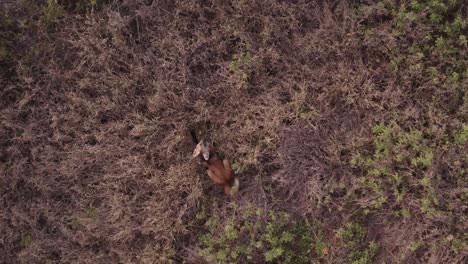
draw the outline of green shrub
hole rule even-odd
[[[5,65],[10,63],[14,60],[15,56],[13,47],[18,38],[18,31],[16,23],[14,19],[8,14],[4,14],[0,12],[0,66]]]
[[[281,211],[273,211],[265,212],[261,209],[250,206],[247,208],[237,209],[236,212],[241,214],[238,219],[233,218],[222,221],[216,217],[212,217],[208,218],[205,224],[207,231],[200,239],[201,245],[200,254],[210,260],[219,263],[241,263],[257,261],[271,263],[309,263],[314,240],[321,241],[321,236],[314,237],[314,234],[321,234],[317,224],[310,224],[305,220],[301,220],[294,218],[291,214]]]
[[[404,43],[405,48],[398,48],[392,51],[390,58],[390,67],[395,77],[400,73],[407,74],[412,73],[419,78],[417,83],[423,83],[425,79],[432,80],[435,84],[442,85],[441,89],[463,90],[461,82],[465,77],[463,73],[466,68],[466,61],[464,54],[467,42],[465,34],[468,23],[461,10],[462,1],[458,0],[447,1],[437,0],[414,0],[409,3],[384,0],[379,4],[391,19],[393,36],[398,38],[400,43]],[[454,79],[456,84],[450,82],[448,77],[454,73],[458,73]],[[413,31],[418,31],[422,37],[414,38]],[[367,25],[362,25],[363,29],[367,29]],[[434,100],[439,100],[436,96]]]
[[[32,243],[33,239],[31,235],[30,234],[26,234],[24,235],[23,235],[20,242],[21,246],[27,248],[25,247],[29,247]]]
[[[240,74],[241,74],[242,79],[247,82],[250,81],[252,75],[250,70],[248,69],[250,64],[252,63],[252,56],[250,52],[248,51],[244,51],[246,52],[241,52],[234,55],[233,58],[232,62],[230,64],[230,69],[234,72]]]
[[[352,256],[352,264],[368,264],[373,263],[373,259],[377,253],[378,249],[378,245],[373,241],[371,241],[367,247],[362,251],[354,253]]]
[[[44,22],[48,25],[52,24],[56,22],[62,17],[64,16],[64,11],[65,13],[63,6],[59,4],[60,3],[56,0],[47,0],[47,4],[43,9],[43,16]]]
[[[463,125],[462,129],[461,130],[456,132],[455,135],[454,139],[454,143],[460,145],[466,144],[468,141],[468,125]]]
[[[378,250],[378,245],[373,241],[372,241],[366,245],[365,240],[367,233],[366,229],[360,224],[356,222],[351,222],[346,224],[338,230],[337,235],[341,240],[344,244],[344,246],[349,253],[349,259],[351,263],[356,264],[366,264],[371,263]]]
[[[413,252],[417,251],[423,244],[423,242],[419,241],[411,241],[408,247],[409,250]]]
[[[382,124],[377,124],[372,129],[374,137],[374,152],[367,154],[355,156],[352,161],[353,165],[362,167],[368,174],[361,179],[363,187],[373,193],[376,197],[371,203],[374,208],[381,208],[390,196],[400,205],[404,198],[409,182],[414,182],[414,177],[420,175],[420,179],[417,183],[421,192],[421,205],[422,211],[426,212],[431,211],[432,206],[438,202],[432,187],[432,183],[433,179],[425,176],[425,172],[432,166],[433,160],[433,146],[428,138],[429,134],[419,130],[414,130],[406,132],[400,131],[398,127],[394,126],[386,126]]]
[[[361,242],[365,239],[366,234],[366,230],[363,226],[359,224],[354,222],[351,222],[346,224],[338,230],[337,235],[338,238],[345,242],[348,247],[355,247],[359,246]]]

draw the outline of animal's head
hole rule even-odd
[[[198,157],[201,153],[203,157],[207,162],[209,159],[209,148],[205,142],[203,141],[205,140],[201,140],[196,146],[194,151],[193,153],[193,157]]]

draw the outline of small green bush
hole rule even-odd
[[[409,250],[413,252],[417,251],[423,244],[423,242],[419,241],[411,241],[408,247]]]
[[[352,264],[366,264],[371,263],[378,250],[378,245],[373,241],[369,242],[366,246],[365,240],[367,233],[366,229],[360,224],[356,222],[349,222],[339,229],[337,233],[337,237],[344,243],[345,247],[349,253],[349,258]]]
[[[364,227],[363,226],[359,224],[354,222],[351,222],[346,224],[338,230],[337,235],[337,237],[344,241],[348,246],[354,247],[359,246],[359,245],[364,239],[366,235],[366,231]]]
[[[468,141],[468,125],[463,125],[462,129],[461,130],[456,132],[455,134],[454,141],[455,144],[460,145],[466,144]]]
[[[242,79],[247,82],[250,81],[252,75],[249,69],[248,68],[249,66],[252,62],[252,56],[250,52],[248,51],[244,51],[246,52],[241,52],[234,55],[233,58],[232,62],[230,64],[230,69],[236,73],[242,74],[241,75]]]
[[[433,160],[433,145],[429,139],[429,134],[419,130],[414,130],[406,132],[402,131],[396,126],[388,126],[381,124],[373,126],[372,130],[374,137],[374,152],[366,155],[356,155],[351,162],[353,165],[363,167],[368,174],[360,180],[365,188],[377,196],[371,203],[374,208],[380,208],[391,197],[400,205],[403,201],[410,183],[419,185],[421,204],[421,211],[426,212],[434,213],[433,206],[438,204],[433,187],[433,179],[426,176],[426,171],[432,166]],[[416,175],[421,175],[418,181],[414,181]],[[416,188],[413,184],[412,189]]]
[[[52,24],[56,22],[62,17],[64,16],[65,12],[65,11],[62,5],[61,6],[57,0],[47,0],[47,4],[43,9],[43,14],[44,12],[43,18],[45,23],[48,25]]]
[[[0,66],[10,63],[14,60],[15,56],[13,47],[18,38],[18,31],[16,23],[12,17],[8,14],[4,14],[0,12]]]
[[[257,261],[272,263],[309,263],[314,240],[319,241],[321,237],[314,238],[313,234],[321,234],[317,225],[313,225],[304,220],[299,220],[295,218],[289,213],[281,211],[272,211],[266,212],[259,208],[249,207],[242,210],[244,212],[239,219],[228,219],[222,222],[219,218],[213,217],[208,218],[205,224],[207,231],[200,239],[201,245],[200,254],[210,260],[219,263],[241,263]]]

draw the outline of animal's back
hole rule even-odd
[[[216,176],[220,177],[223,182],[223,184],[229,183],[229,181],[233,178],[233,174],[232,170],[229,171],[225,169],[223,164],[221,160],[217,159],[215,159],[210,162],[209,170],[210,169]]]

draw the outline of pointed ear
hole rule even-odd
[[[203,156],[206,161],[210,160],[209,159],[209,152],[203,152]]]
[[[193,157],[195,157],[199,155],[201,151],[201,149],[199,145],[198,144],[193,153]]]

